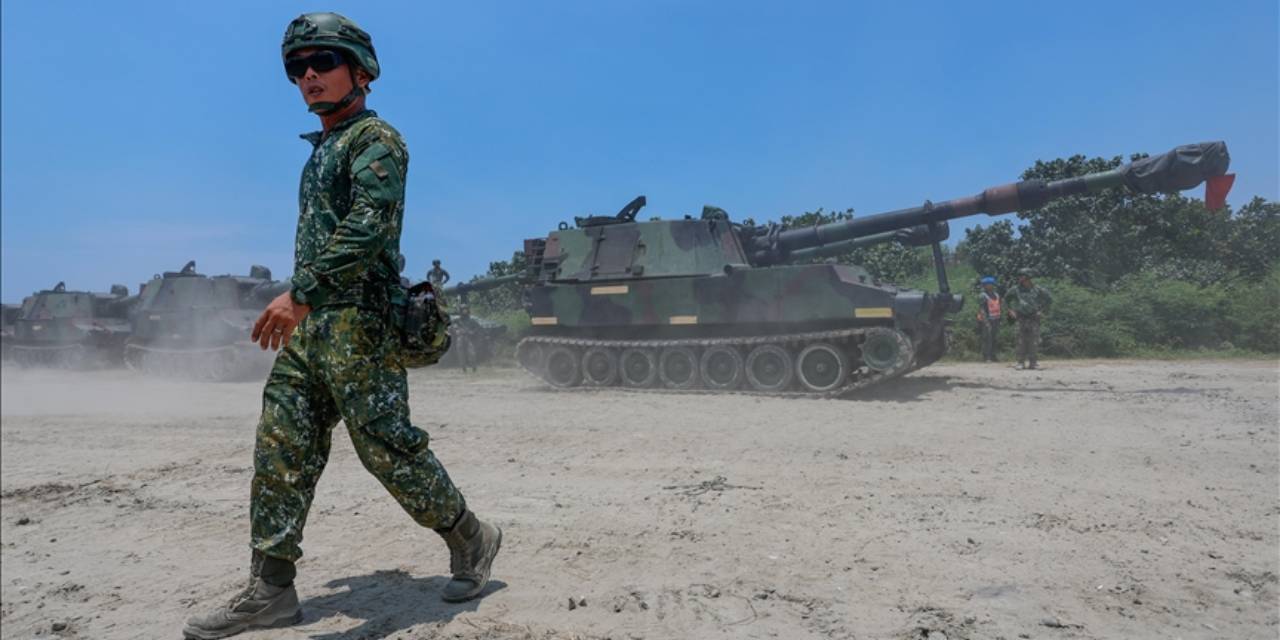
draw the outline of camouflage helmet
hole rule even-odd
[[[1025,268],[1018,270],[1017,275],[1020,277],[1025,277],[1030,278],[1034,276],[1033,270],[1029,268]]]
[[[365,70],[373,80],[380,76],[380,68],[372,41],[371,36],[350,19],[337,13],[325,12],[302,14],[289,24],[282,42],[282,58],[288,58],[290,54],[300,49],[311,47],[339,50],[346,54],[350,60]]]

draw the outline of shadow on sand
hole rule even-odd
[[[843,397],[842,400],[859,401],[914,402],[923,400],[922,396],[933,392],[950,390],[953,386],[952,377],[935,374],[917,374],[884,381],[862,390],[856,391]]]
[[[336,589],[346,587],[343,591],[310,598],[302,602],[303,619],[296,629],[307,634],[306,626],[334,616],[340,616],[363,621],[349,630],[315,633],[309,635],[314,640],[360,640],[385,637],[424,623],[446,623],[460,613],[476,610],[482,599],[508,586],[504,582],[491,580],[478,598],[462,603],[451,604],[440,600],[439,593],[448,581],[448,576],[414,577],[402,570],[384,570],[365,575],[338,579],[326,583],[326,587]]]

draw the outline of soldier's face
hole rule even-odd
[[[1019,276],[1019,282],[1021,286],[1028,287],[1031,285],[1031,278],[1027,276]]]
[[[343,64],[324,72],[318,72],[309,66],[302,76],[293,79],[300,91],[305,102],[309,106],[318,102],[340,102],[352,89],[352,78],[348,64]],[[305,58],[319,51],[317,48],[305,48],[293,53],[289,58]]]

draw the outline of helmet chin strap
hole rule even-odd
[[[350,72],[353,88],[342,99],[337,102],[333,102],[325,101],[313,103],[307,108],[309,112],[322,116],[331,115],[345,108],[358,98],[366,94],[357,81],[355,71],[351,67]]]

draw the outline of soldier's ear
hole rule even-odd
[[[363,90],[365,95],[371,93],[371,78],[368,72],[362,68],[357,67],[355,77],[357,85]]]

